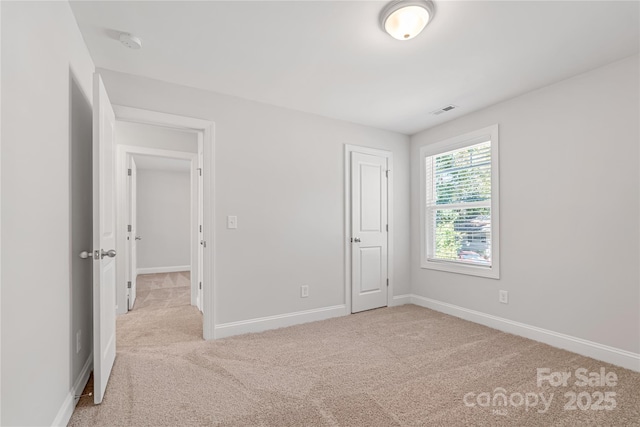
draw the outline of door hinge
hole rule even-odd
[[[386,282],[388,288],[389,285],[389,280],[387,277]]]
[[[130,167],[127,172],[127,175],[130,176],[132,175],[132,170]]]
[[[202,282],[199,282],[199,289],[202,289]]]
[[[200,176],[202,176],[202,168],[199,168],[197,169]]]
[[[133,282],[129,281],[127,283],[127,288],[130,289],[132,288],[132,283]]]
[[[389,176],[389,170],[386,170],[386,178],[390,177]]]
[[[389,231],[389,227],[387,223],[386,225],[386,231],[388,232]]]
[[[130,232],[132,231],[132,225],[127,225],[127,231]]]
[[[202,232],[202,225],[200,225],[199,228],[199,232]]]
[[[201,244],[205,249],[207,245],[206,242],[207,241],[202,240],[201,239]]]

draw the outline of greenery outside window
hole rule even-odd
[[[421,178],[422,267],[427,268],[494,278],[499,278],[499,251],[498,126],[494,125],[474,132],[421,147]]]

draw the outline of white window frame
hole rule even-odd
[[[491,126],[458,136],[420,147],[420,212],[421,254],[421,268],[498,279],[500,278],[500,239],[499,216],[499,140],[498,123]],[[433,232],[426,225],[426,158],[443,153],[464,148],[487,140],[491,140],[491,235],[492,263],[491,267],[428,259],[427,243],[431,236],[427,233]]]

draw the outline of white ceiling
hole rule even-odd
[[[410,134],[511,97],[639,52],[639,2],[593,1],[548,2],[544,1],[436,1],[436,15],[425,31],[413,40],[403,42],[395,40],[379,29],[378,16],[386,1],[206,1],[184,2],[142,1],[73,2],[72,7],[96,66],[231,95],[371,126]],[[134,33],[143,39],[143,48],[137,52],[123,47],[117,39],[120,31]],[[430,112],[448,104],[455,104],[461,108],[435,117]]]
[[[186,172],[190,171],[190,161],[172,158],[144,155],[133,155],[136,164],[137,170],[157,170],[171,172]]]

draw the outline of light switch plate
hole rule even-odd
[[[227,228],[230,229],[237,229],[237,216],[228,216],[227,219]]]

